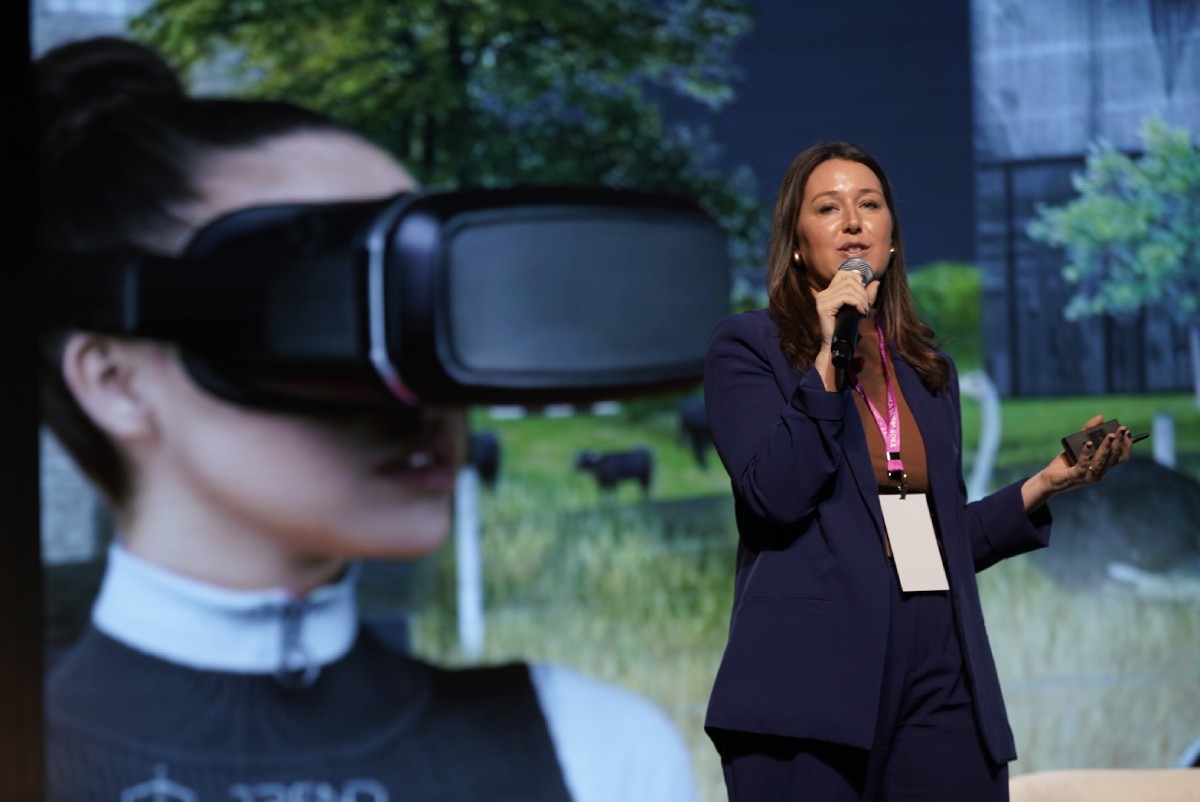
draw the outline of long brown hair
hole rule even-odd
[[[816,167],[832,158],[856,162],[868,167],[879,180],[892,221],[892,243],[895,250],[888,268],[881,278],[876,304],[882,316],[885,338],[896,354],[911,364],[927,387],[936,390],[944,388],[949,380],[950,370],[945,358],[935,350],[933,330],[917,316],[908,284],[900,222],[896,215],[891,186],[882,168],[873,157],[860,147],[846,141],[830,141],[813,145],[796,156],[782,181],[774,211],[768,257],[767,285],[769,314],[779,327],[782,348],[795,369],[802,374],[812,363],[821,347],[820,326],[808,276],[809,266],[792,260],[800,245],[797,221],[807,182]]]

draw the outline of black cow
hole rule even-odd
[[[690,445],[698,466],[707,471],[707,452],[713,443],[711,430],[707,416],[703,396],[691,396],[683,400],[680,404],[679,412],[680,416],[680,439],[686,442]]]
[[[653,470],[653,455],[648,448],[636,448],[625,451],[603,453],[593,450],[580,451],[576,456],[575,468],[593,473],[601,490],[613,491],[622,480],[634,479],[640,484],[644,493],[649,493]]]
[[[494,489],[497,479],[501,455],[499,437],[495,432],[489,430],[472,433],[469,438],[468,449],[468,461],[475,469],[483,485],[490,489]]]

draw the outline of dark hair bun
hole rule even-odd
[[[184,87],[173,69],[154,51],[135,42],[115,37],[97,37],[61,45],[48,51],[36,61],[36,73],[41,133],[43,137],[80,131],[97,117],[130,104],[158,105],[185,97]]]

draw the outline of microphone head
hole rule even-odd
[[[840,265],[839,270],[849,270],[859,273],[864,287],[873,281],[875,277],[874,271],[868,262],[860,258],[853,257],[846,260]]]

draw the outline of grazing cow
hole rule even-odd
[[[492,431],[473,432],[469,437],[468,450],[468,461],[475,469],[483,485],[490,489],[494,489],[497,479],[500,460],[500,445],[498,435]]]
[[[612,491],[623,480],[634,479],[641,485],[643,492],[648,494],[651,482],[653,469],[653,456],[648,448],[635,448],[626,451],[602,453],[594,450],[586,450],[577,454],[575,465],[577,469],[593,473],[600,488],[605,491]]]
[[[699,467],[707,471],[707,452],[712,443],[712,433],[707,416],[703,396],[691,396],[682,401],[679,408],[680,420],[680,439],[690,444],[694,456]]]

